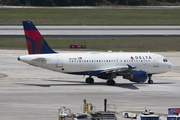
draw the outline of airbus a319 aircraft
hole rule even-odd
[[[58,53],[51,49],[47,43],[37,29],[34,24],[30,21],[23,21],[23,24],[26,40],[29,55],[26,55],[18,57],[18,60],[34,66],[35,66],[63,73],[79,75],[86,75],[88,76],[85,81],[90,84],[94,83],[93,75],[99,78],[107,80],[107,85],[116,85],[114,80],[117,76],[121,76],[125,79],[135,82],[139,83],[148,81],[149,85],[153,83],[152,76],[154,74],[164,73],[172,70],[173,64],[169,62],[166,58],[161,55],[150,53],[113,53],[101,53],[97,52],[77,53]]]

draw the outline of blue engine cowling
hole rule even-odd
[[[137,83],[144,82],[147,80],[148,76],[147,72],[143,71],[132,71],[130,74],[124,75],[123,76],[124,79],[128,79],[133,82],[139,82]]]

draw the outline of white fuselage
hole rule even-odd
[[[20,56],[20,61],[36,66],[60,72],[72,74],[77,74],[82,75],[91,74],[96,76],[96,72],[98,73],[105,70],[112,68],[123,67],[127,67],[128,65],[133,66],[137,67],[135,68],[137,69],[145,71],[149,74],[155,74],[167,72],[171,70],[173,66],[172,63],[168,62],[163,56],[157,54],[147,53],[105,53],[89,52],[87,53],[64,53],[44,54],[40,54],[28,55]]]

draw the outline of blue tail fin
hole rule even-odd
[[[26,39],[27,46],[29,54],[42,54],[55,53],[57,52],[53,51],[44,39],[35,26],[31,21],[23,21],[23,25]]]

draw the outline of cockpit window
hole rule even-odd
[[[168,62],[168,60],[167,59],[163,59],[164,62]]]

